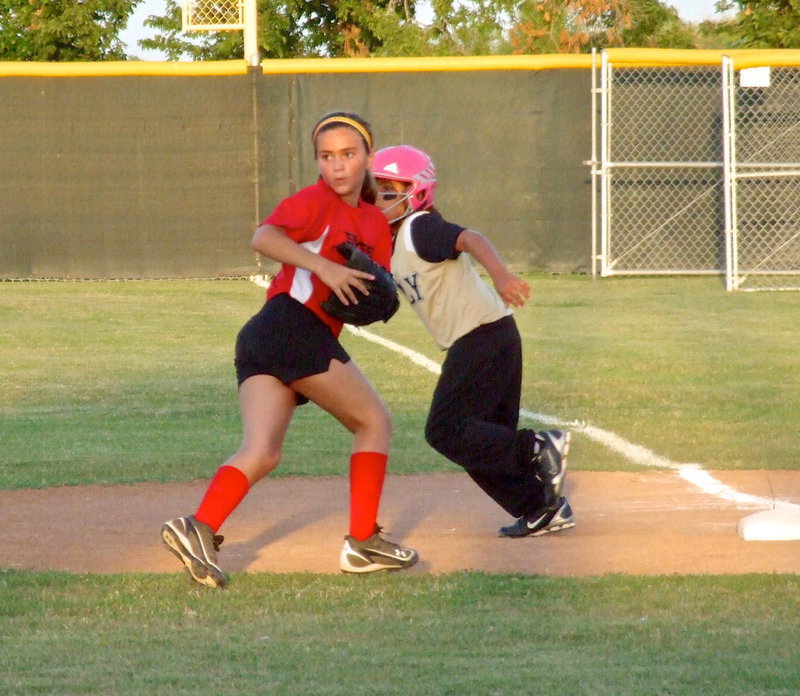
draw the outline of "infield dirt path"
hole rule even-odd
[[[388,537],[418,549],[421,560],[411,573],[441,573],[460,569],[565,576],[582,576],[621,573],[641,575],[682,574],[800,573],[800,541],[745,541],[736,533],[739,519],[756,511],[704,494],[670,471],[637,473],[571,472],[564,490],[574,510],[576,528],[541,537],[513,540],[496,538],[496,529],[511,520],[462,473],[387,477],[379,519]],[[70,487],[0,492],[0,526],[4,536],[0,549],[0,567],[99,573],[134,572],[181,572],[182,565],[160,543],[159,528],[165,519],[193,512],[206,488],[206,480],[186,484]],[[220,531],[226,536],[219,562],[227,572],[257,571],[338,573],[338,553],[347,529],[348,487],[346,478],[268,478],[258,483]],[[800,471],[712,472],[717,479],[741,492],[800,504]]]

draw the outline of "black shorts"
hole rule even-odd
[[[235,355],[235,364],[238,384],[240,385],[249,377],[262,374],[273,376],[288,386],[292,381],[328,371],[332,359],[345,363],[350,362],[350,357],[329,328],[311,310],[284,293],[269,299],[259,312],[244,325],[237,336]],[[307,403],[307,399],[297,394],[297,404]]]

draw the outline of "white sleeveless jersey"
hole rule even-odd
[[[418,217],[429,213],[422,211],[410,216],[403,222],[397,234],[391,260],[391,271],[399,288],[441,349],[448,349],[456,340],[482,325],[494,322],[513,312],[506,306],[493,287],[481,278],[475,269],[470,254],[460,253],[457,258],[436,262],[428,262],[420,257],[414,247],[411,231],[413,222]]]

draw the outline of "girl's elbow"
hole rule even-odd
[[[257,228],[252,237],[250,246],[252,250],[262,255],[266,255],[266,243],[269,233],[266,225],[262,225]]]

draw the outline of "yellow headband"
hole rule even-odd
[[[315,142],[320,131],[324,126],[334,123],[339,123],[353,127],[362,135],[368,146],[369,151],[372,149],[372,140],[367,130],[358,122],[350,118],[342,116],[332,116],[320,122],[315,129],[312,136],[312,140]]]

